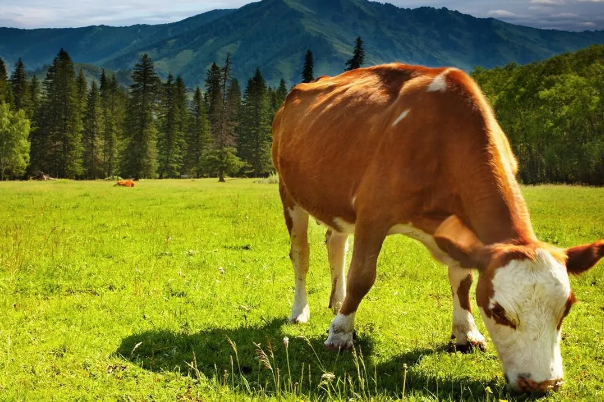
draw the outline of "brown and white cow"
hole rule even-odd
[[[332,277],[331,307],[337,315],[331,324],[326,345],[332,348],[352,347],[354,316],[360,302],[375,282],[377,256],[387,235],[401,233],[422,242],[437,259],[448,266],[449,279],[453,292],[453,334],[459,347],[484,346],[485,341],[475,324],[470,310],[469,292],[473,279],[471,267],[479,271],[476,298],[481,314],[501,360],[506,378],[512,388],[530,392],[542,392],[557,388],[562,383],[563,373],[560,349],[560,327],[574,300],[567,274],[578,274],[594,266],[604,254],[604,241],[563,250],[541,242],[535,236],[524,200],[515,177],[517,165],[509,144],[484,96],[474,81],[463,72],[454,68],[436,69],[398,64],[389,64],[356,70],[294,87],[276,116],[273,125],[273,161],[280,178],[280,192],[292,244],[290,253],[295,273],[295,298],[290,318],[292,322],[304,323],[310,318],[305,286],[309,253],[307,230],[309,215],[329,227],[326,238]],[[345,284],[344,279],[347,236],[355,235],[353,255]]]

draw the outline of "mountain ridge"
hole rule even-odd
[[[333,75],[342,71],[346,60],[351,56],[355,38],[360,35],[365,43],[366,65],[395,61],[433,66],[450,65],[469,70],[476,66],[488,68],[512,62],[523,64],[604,42],[604,31],[575,32],[539,29],[515,25],[491,18],[478,18],[444,8],[423,7],[411,9],[364,0],[264,0],[232,10],[215,10],[169,24],[157,25],[139,25],[118,28],[102,26],[57,29],[43,44],[33,42],[40,37],[39,30],[11,33],[19,39],[14,44],[5,30],[14,28],[0,28],[0,56],[10,62],[21,56],[29,69],[51,61],[60,47],[65,48],[76,62],[93,64],[117,71],[131,69],[142,53],[149,53],[158,71],[163,76],[169,73],[182,75],[188,85],[203,85],[206,70],[212,62],[222,63],[228,51],[232,53],[234,76],[242,80],[252,77],[255,68],[260,68],[265,78],[274,85],[283,77],[290,85],[299,81],[304,55],[309,48],[314,53],[316,75]]]

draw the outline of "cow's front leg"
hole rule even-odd
[[[324,344],[331,349],[352,349],[353,343],[354,317],[360,302],[375,283],[377,259],[387,230],[378,230],[372,225],[361,225],[357,223],[355,231],[355,238],[352,259],[347,278],[347,284],[346,295],[339,312],[330,325],[328,338]]]
[[[456,350],[464,351],[468,351],[474,348],[482,350],[486,350],[486,344],[485,339],[476,327],[471,311],[470,298],[470,290],[473,280],[473,274],[472,270],[462,268],[458,265],[450,265],[448,269],[449,281],[451,286],[453,299],[453,313],[452,336],[455,340]]]
[[[345,262],[346,258],[348,234],[339,233],[329,229],[326,234],[326,244],[331,273],[331,292],[329,304],[329,308],[336,314],[339,312],[346,294],[345,271]]]

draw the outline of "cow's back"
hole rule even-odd
[[[435,69],[397,64],[390,64],[351,71],[336,77],[326,77],[314,83],[299,85],[290,93],[275,119],[273,130],[273,160],[282,182],[292,199],[317,218],[329,223],[336,217],[354,223],[358,212],[357,197],[365,197],[363,205],[397,209],[400,215],[392,219],[405,220],[414,214],[430,212],[463,214],[460,196],[461,176],[475,168],[468,163],[474,163],[481,168],[491,168],[493,155],[486,155],[484,150],[490,148],[497,154],[496,165],[509,166],[508,174],[515,168],[507,140],[496,123],[481,91],[466,74],[456,69]],[[495,174],[507,175],[504,171]]]

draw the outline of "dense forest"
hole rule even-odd
[[[514,152],[519,160],[519,177],[522,182],[530,184],[543,183],[578,183],[604,186],[604,46],[596,45],[580,51],[559,55],[547,60],[522,66],[512,64],[488,70],[476,67],[472,74],[487,96],[495,110],[499,123],[509,138]]]
[[[132,83],[127,89],[120,85],[115,75],[102,74],[99,82],[88,82],[80,69],[77,74],[68,52],[61,50],[55,58],[43,81],[28,77],[23,63],[19,59],[10,75],[0,58],[0,180],[28,178],[43,172],[54,177],[78,179],[99,179],[118,176],[136,178],[218,177],[221,181],[227,176],[263,177],[273,172],[270,157],[272,118],[288,93],[284,80],[276,89],[269,86],[258,69],[242,89],[232,74],[233,64],[230,54],[220,64],[213,63],[207,71],[204,88],[189,89],[181,76],[160,79],[149,56],[143,55],[132,71]],[[519,179],[525,183],[574,183],[604,185],[604,46],[597,45],[578,52],[565,54],[523,66],[512,64],[492,69],[477,68],[471,73],[489,99],[520,163]],[[354,55],[346,64],[348,69],[362,66],[364,54],[361,37],[357,39]],[[307,82],[313,79],[313,54],[308,50],[301,80]]]
[[[16,179],[35,176],[42,172],[52,177],[76,179],[95,179],[120,176],[136,178],[218,177],[222,180],[228,175],[261,177],[272,172],[270,154],[272,118],[288,92],[283,79],[277,88],[268,87],[259,70],[248,81],[242,91],[237,80],[232,78],[232,59],[228,54],[223,66],[213,63],[207,71],[204,92],[198,87],[190,91],[181,76],[168,75],[165,81],[160,80],[152,61],[145,53],[132,71],[132,85],[127,89],[120,86],[115,75],[101,75],[100,82],[86,80],[82,71],[76,72],[69,54],[61,48],[41,83],[35,76],[28,80],[24,64],[19,58],[9,78],[4,62],[0,58],[0,179],[11,178]]]

